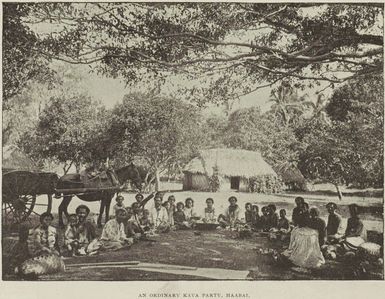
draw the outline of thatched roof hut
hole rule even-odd
[[[260,153],[251,151],[235,149],[211,149],[201,151],[199,156],[191,160],[184,168],[184,190],[213,190],[213,181],[217,180],[218,190],[229,190],[233,189],[243,191],[256,191],[251,186],[255,180],[263,181],[268,189],[278,178],[277,174],[269,164],[265,162]]]

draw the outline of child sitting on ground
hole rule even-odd
[[[204,209],[204,213],[205,217],[204,216],[203,222],[208,223],[216,223],[217,221],[215,213],[215,210],[213,206],[214,202],[212,198],[208,198],[206,199],[206,203],[207,207]]]
[[[172,226],[174,225],[173,212],[171,208],[171,205],[169,201],[165,201],[162,205],[166,210],[168,215],[168,223],[171,227]]]
[[[140,219],[140,224],[142,228],[145,232],[150,230],[150,223],[149,216],[150,214],[148,209],[144,209],[143,212],[142,217]]]
[[[187,220],[186,216],[184,212],[184,206],[183,202],[178,202],[176,206],[177,210],[175,211],[173,216],[175,225],[177,229],[186,229],[191,228],[191,226]]]
[[[79,242],[78,223],[78,219],[76,214],[70,214],[68,218],[68,223],[65,230],[64,237],[64,242],[68,251],[69,256],[77,255],[80,247]]]
[[[174,195],[170,195],[168,198],[168,201],[170,205],[170,208],[168,209],[169,213],[168,212],[169,216],[170,225],[174,226],[174,222],[173,215],[176,210],[175,200],[176,202],[176,200]]]
[[[120,195],[119,194],[116,198],[116,203],[113,207],[113,211],[115,216],[117,210],[120,209],[124,209],[126,208],[124,204],[123,205],[124,197]]]

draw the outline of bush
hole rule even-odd
[[[249,192],[264,193],[277,193],[281,192],[282,188],[282,183],[280,179],[272,175],[265,175],[263,176],[253,177],[249,179]]]

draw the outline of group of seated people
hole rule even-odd
[[[358,239],[366,241],[366,233],[363,223],[359,218],[356,205],[349,205],[351,216],[348,221],[345,233],[341,232],[341,216],[336,213],[337,205],[329,202],[326,207],[329,213],[327,224],[319,215],[319,210],[315,207],[310,208],[303,198],[298,196],[295,200],[296,206],[292,212],[292,221],[286,219],[286,209],[280,209],[278,217],[274,203],[263,207],[259,215],[259,206],[246,202],[244,217],[242,217],[240,208],[237,203],[237,199],[234,195],[228,199],[229,205],[225,212],[217,216],[212,198],[206,198],[206,206],[200,217],[194,207],[194,202],[192,198],[188,198],[183,202],[175,203],[175,197],[171,194],[165,202],[158,193],[154,198],[154,204],[150,209],[146,209],[143,203],[144,196],[138,193],[135,197],[136,201],[129,207],[125,207],[123,195],[117,196],[114,208],[114,216],[104,226],[100,237],[97,236],[95,226],[88,218],[90,211],[87,206],[81,205],[76,208],[76,213],[68,215],[68,222],[64,234],[64,247],[60,253],[70,255],[91,255],[103,250],[115,250],[131,246],[135,242],[149,236],[167,232],[173,230],[194,228],[197,223],[209,223],[225,228],[246,227],[253,231],[267,232],[290,238],[289,257],[293,261],[299,258],[303,260],[303,256],[312,257],[318,262],[322,262],[323,258],[320,250],[323,245],[344,242],[348,247],[353,248],[359,243]],[[28,238],[28,246],[30,257],[34,257],[47,254],[60,255],[57,231],[51,224],[53,217],[51,213],[43,213],[40,217],[40,225],[33,230]],[[306,243],[300,238],[307,235],[316,235],[317,244]]]
[[[326,205],[327,210],[329,214],[327,224],[323,219],[319,217],[319,210],[315,207],[309,208],[309,206],[302,197],[295,198],[296,206],[293,210],[292,217],[292,224],[293,228],[291,232],[289,248],[283,252],[283,255],[296,265],[307,268],[311,268],[318,267],[325,263],[324,255],[328,257],[325,253],[323,255],[321,251],[327,249],[329,244],[338,244],[344,252],[350,251],[354,251],[362,244],[366,242],[366,230],[358,214],[358,206],[354,204],[349,205],[350,217],[347,222],[345,231],[342,230],[342,217],[336,212],[337,206],[335,203],[331,202]]]

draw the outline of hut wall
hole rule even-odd
[[[184,173],[183,184],[183,190],[191,190],[192,188],[192,174],[190,173]]]
[[[249,182],[247,178],[241,178],[240,181],[239,191],[244,192],[248,192],[249,190]]]
[[[191,186],[191,190],[200,190],[205,191],[210,189],[210,186],[209,181],[206,175],[200,174],[192,174],[191,177],[191,182],[192,182]]]

